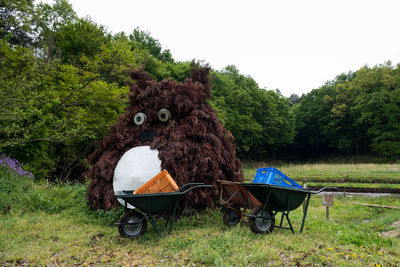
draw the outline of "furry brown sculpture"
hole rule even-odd
[[[119,160],[125,152],[134,147],[141,146],[148,146],[159,151],[158,157],[161,161],[161,168],[167,170],[179,186],[192,182],[200,182],[213,185],[214,189],[195,190],[185,195],[184,206],[199,209],[214,206],[218,190],[216,180],[243,181],[243,176],[240,162],[236,157],[235,147],[231,133],[224,128],[219,121],[215,112],[205,100],[211,97],[210,85],[208,77],[210,67],[204,67],[193,70],[191,78],[181,83],[169,80],[159,82],[152,80],[144,71],[133,71],[130,76],[137,82],[130,85],[130,103],[124,114],[120,116],[117,123],[110,127],[110,133],[99,144],[99,148],[87,159],[91,167],[86,175],[90,180],[87,196],[89,202],[93,208],[109,210],[119,205],[114,197],[113,184],[113,174]],[[141,125],[135,124],[134,118],[137,113],[145,113],[147,120]],[[169,110],[170,118],[163,121],[159,118],[161,109]],[[169,116],[167,111],[164,115]]]

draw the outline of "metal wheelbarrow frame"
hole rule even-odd
[[[289,229],[294,234],[294,230],[289,215],[290,211],[297,209],[305,201],[304,211],[300,230],[300,234],[303,231],[311,195],[317,194],[327,189],[336,189],[331,187],[325,187],[317,191],[312,191],[305,189],[294,188],[260,183],[243,183],[220,180],[218,180],[220,187],[220,192],[219,203],[223,210],[223,219],[225,225],[233,226],[240,222],[242,216],[248,217],[250,229],[256,233],[271,233],[274,227],[278,228]],[[280,211],[282,214],[280,224],[275,226],[275,218]],[[282,227],[284,217],[287,220],[289,227]],[[250,208],[250,214],[246,211]]]
[[[195,189],[204,188],[212,188],[212,185],[206,185],[203,183],[188,183],[175,192],[162,193],[140,194],[133,194],[133,191],[119,191],[114,194],[115,198],[124,200],[125,203],[124,208],[124,214],[119,221],[114,225],[117,225],[121,236],[133,238],[140,236],[146,231],[147,225],[146,217],[148,219],[159,236],[162,237],[162,234],[154,219],[153,215],[162,213],[165,211],[170,210],[167,218],[165,228],[169,223],[168,232],[169,235],[175,219],[177,207],[178,207],[180,197]],[[134,206],[137,210],[141,211],[141,213],[137,211],[128,209],[128,204]]]

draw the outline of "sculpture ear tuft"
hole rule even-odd
[[[135,71],[131,71],[130,75],[133,80],[136,80],[136,87],[141,89],[145,89],[149,83],[147,82],[151,80],[151,78],[148,73],[142,70],[139,70]]]
[[[191,78],[192,82],[197,82],[203,85],[207,98],[211,97],[211,91],[210,86],[211,86],[209,77],[209,73],[211,69],[210,65],[208,64],[202,65],[202,64],[198,62],[192,61],[191,65],[192,69],[192,73]]]
[[[193,82],[198,82],[202,84],[206,87],[209,86],[210,83],[209,78],[208,76],[211,69],[211,68],[209,64],[205,64],[203,65],[199,62],[192,61],[191,65],[192,71],[192,73],[191,78]]]

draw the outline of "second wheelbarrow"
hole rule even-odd
[[[248,217],[250,229],[255,233],[269,233],[273,231],[274,227],[288,229],[295,233],[289,217],[290,211],[295,210],[306,200],[305,204],[300,233],[302,233],[306,219],[310,196],[321,192],[325,190],[334,188],[325,187],[318,191],[312,191],[305,189],[288,187],[258,183],[242,183],[218,180],[220,187],[220,196],[219,203],[223,210],[223,220],[225,225],[232,226],[240,222],[242,216]],[[279,226],[275,226],[275,218],[279,211],[282,215]],[[289,228],[282,226],[284,218],[286,218]],[[250,213],[246,213],[249,208]]]
[[[147,226],[146,216],[159,236],[162,237],[162,234],[154,220],[153,215],[169,211],[167,218],[166,227],[169,223],[168,234],[169,234],[173,225],[180,197],[193,190],[203,188],[212,188],[212,185],[206,185],[203,183],[189,183],[179,188],[179,190],[175,192],[162,193],[140,194],[133,194],[133,191],[122,191],[114,193],[116,198],[124,200],[125,204],[125,210],[124,214],[116,225],[117,225],[121,236],[133,238],[137,237],[145,233]],[[128,209],[128,204],[132,205],[141,212]]]

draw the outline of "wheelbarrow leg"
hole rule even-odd
[[[300,233],[302,233],[304,227],[305,221],[307,214],[309,203],[310,198],[311,194],[308,194],[305,207],[304,213],[302,221],[301,230],[300,228]]]
[[[178,207],[179,199],[178,197],[175,202],[174,208],[173,211],[172,218],[169,219],[171,220],[170,225],[168,230],[168,234],[170,234],[172,227],[172,226],[174,222],[175,217],[177,208]]]
[[[127,201],[123,201],[125,202],[124,205],[124,213],[127,214],[128,212]]]
[[[171,215],[173,211],[174,207],[171,207],[169,210],[169,215],[166,219],[166,222],[164,228],[167,229],[168,229],[169,223],[170,225]]]
[[[292,226],[291,222],[289,218],[289,211],[288,213],[284,212],[283,213],[285,216],[288,222],[291,232],[294,234],[294,230]]]
[[[269,201],[269,199],[271,195],[272,190],[269,190],[268,194],[263,206],[263,210],[266,210],[267,205]]]
[[[282,214],[280,222],[279,227],[282,227],[284,217],[284,213],[282,211]]]
[[[253,209],[250,198],[248,190],[244,190],[246,191],[246,195],[248,202],[249,209],[252,210]]]
[[[282,212],[285,216],[288,222],[290,228],[289,228],[294,235],[294,230],[292,226],[291,222],[289,218],[290,208],[290,195],[291,195],[288,191],[287,196],[287,207],[286,209],[287,211]]]
[[[168,217],[165,224],[164,228],[168,228],[167,227],[170,221],[170,217]]]
[[[161,237],[162,239],[162,235],[158,228],[158,227],[155,222],[151,215],[150,214],[146,214],[146,215],[153,227],[156,231],[160,238]]]

